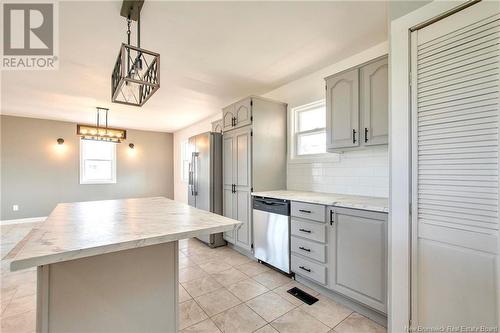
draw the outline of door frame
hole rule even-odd
[[[411,89],[410,85],[411,73],[411,41],[410,36],[412,28],[444,15],[470,1],[464,0],[456,1],[435,1],[391,22],[390,27],[389,81],[390,88],[389,95],[389,149],[390,171],[390,186],[389,205],[390,209],[388,225],[389,234],[388,255],[388,332],[405,332],[410,324],[411,312],[411,289],[412,225],[411,221],[412,175],[412,142]]]

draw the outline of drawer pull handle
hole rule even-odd
[[[299,266],[299,268],[310,273],[311,271],[311,269],[306,268],[303,266]]]
[[[298,248],[304,251],[311,252],[311,249],[309,249],[304,247],[300,247]]]
[[[306,213],[312,213],[310,212],[312,211],[308,210],[299,209],[299,212]]]
[[[299,229],[299,231],[309,233],[311,233],[311,230],[301,229],[303,228]]]

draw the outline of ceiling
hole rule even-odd
[[[379,43],[387,39],[387,11],[385,2],[178,2],[154,1],[146,0],[142,12],[141,47],[161,53],[161,87],[142,108],[110,103],[110,75],[121,43],[126,37],[126,21],[119,14],[122,1],[104,2],[84,2],[68,1],[59,3],[59,71],[6,71],[2,73],[2,114],[80,122],[94,122],[96,106],[110,107],[110,126],[163,131],[175,131],[214,114],[227,104],[251,94],[262,94],[291,81]]]

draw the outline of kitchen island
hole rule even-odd
[[[239,225],[237,221],[161,197],[97,201],[59,204],[45,221],[31,232],[29,239],[10,265],[13,271],[37,266],[37,332],[176,332],[178,327],[178,240],[206,234],[233,230]]]

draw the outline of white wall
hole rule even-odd
[[[388,147],[384,146],[339,154],[332,154],[332,158],[327,161],[321,159],[311,160],[305,163],[297,163],[289,161],[287,171],[287,189],[328,192],[347,194],[368,195],[382,197],[388,197],[389,191],[389,174]],[[289,115],[291,108],[317,101],[325,98],[325,82],[323,78],[388,53],[388,43],[384,42],[373,47],[304,77],[291,82],[263,95],[263,96],[288,103]]]
[[[187,183],[182,181],[181,168],[181,143],[185,140],[192,136],[212,130],[211,129],[211,123],[216,120],[222,118],[222,109],[221,111],[203,120],[183,129],[178,131],[174,133],[174,200],[187,203]]]

